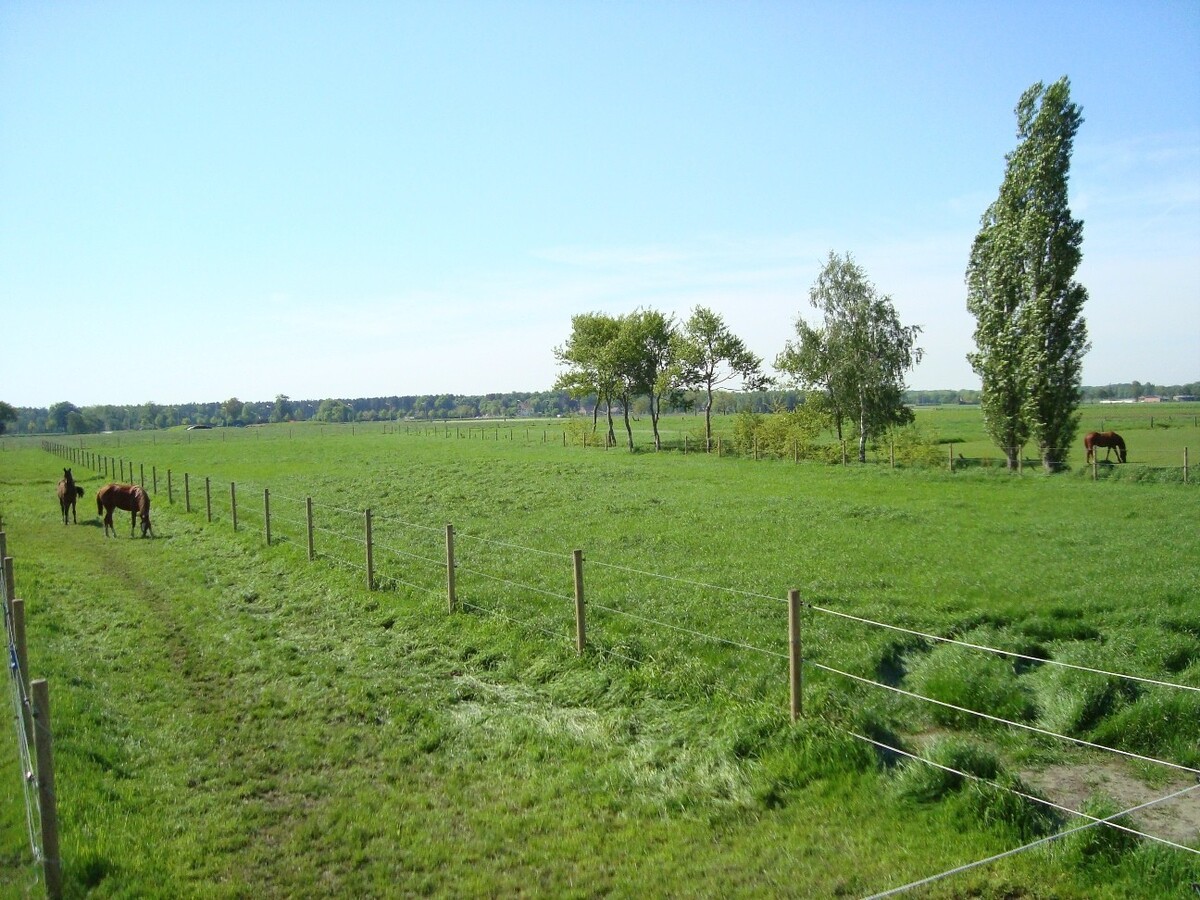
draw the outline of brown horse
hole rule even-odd
[[[1115,432],[1090,432],[1085,435],[1084,442],[1087,462],[1092,463],[1095,458],[1095,452],[1097,448],[1106,448],[1106,459],[1107,463],[1112,449],[1116,449],[1119,462],[1124,464],[1127,460],[1126,445],[1121,436]]]
[[[68,513],[71,519],[77,524],[76,509],[76,500],[84,495],[84,489],[74,483],[71,468],[64,468],[64,476],[57,485],[57,492],[64,526],[68,523]]]
[[[131,537],[133,536],[135,522],[140,514],[142,537],[153,535],[150,520],[150,497],[139,485],[109,483],[97,491],[97,507],[98,515],[102,514],[106,537],[111,527],[114,537],[116,533],[113,521],[113,510],[118,509],[131,511]]]

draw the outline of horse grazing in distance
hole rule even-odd
[[[76,500],[84,495],[84,489],[74,483],[71,468],[64,468],[64,477],[58,482],[57,491],[64,526],[68,523],[68,514],[77,525],[76,508]]]
[[[116,533],[113,521],[113,510],[118,509],[131,511],[131,538],[134,534],[134,525],[140,515],[142,537],[152,536],[150,517],[150,497],[139,485],[109,483],[97,491],[97,507],[98,515],[102,514],[106,537],[111,527],[114,537]]]
[[[1108,432],[1090,432],[1086,434],[1084,441],[1087,462],[1092,463],[1095,458],[1097,448],[1106,448],[1106,454],[1105,462],[1108,462],[1111,451],[1116,448],[1119,463],[1127,462],[1127,454],[1125,442],[1121,436],[1115,432]]]

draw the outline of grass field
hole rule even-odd
[[[893,469],[562,447],[561,423],[374,427],[302,426],[86,437],[82,449],[158,472],[153,540],[104,539],[89,502],[104,478],[25,439],[0,442],[0,512],[29,618],[30,672],[51,682],[64,871],[70,896],[545,895],[866,896],[1009,850],[1082,820],[1020,798],[1006,786],[1105,816],[1196,782],[1192,774],[977,718],[835,674],[831,669],[1137,755],[1200,769],[1200,569],[1196,556],[1197,487],[1159,477],[1200,435],[1184,410],[1106,423],[1128,439],[1132,463],[1123,469],[1012,477],[995,470]],[[950,877],[914,893],[934,897],[1185,897],[1200,877],[1196,854],[1100,826]],[[3,759],[0,886],[9,897],[36,891],[12,737]],[[804,611],[805,717],[793,726],[788,717],[786,594],[793,587],[814,607]],[[1133,818],[1137,828],[1200,849],[1200,798],[1190,797]],[[919,410],[919,424],[970,457],[981,440],[977,409]],[[584,550],[589,650],[575,654],[571,550]],[[53,491],[64,464],[87,489],[77,526],[62,527]],[[1023,654],[1018,660],[859,623],[838,613]],[[444,524],[455,524],[459,613],[446,612]],[[881,750],[865,737],[989,778],[981,785]],[[1036,663],[1042,658],[1182,685],[1175,689]],[[363,524],[371,507],[377,591],[365,586]],[[317,561],[307,560],[303,498],[313,498]],[[273,544],[265,544],[263,490],[269,488]],[[192,512],[184,512],[182,473],[189,472]],[[229,483],[236,483],[238,530],[233,530]],[[690,416],[664,429],[693,430]],[[209,477],[212,523],[202,498]]]

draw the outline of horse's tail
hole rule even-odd
[[[103,502],[102,498],[103,494],[103,489],[97,492],[96,498],[97,506],[97,516],[103,515]]]
[[[75,488],[76,496],[80,498],[84,496],[85,492],[83,487],[76,485]]]

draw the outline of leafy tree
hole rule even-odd
[[[277,423],[286,421],[291,418],[293,409],[291,400],[286,394],[278,394],[275,398],[270,417],[270,421]]]
[[[225,414],[227,423],[234,424],[242,415],[245,404],[236,397],[232,397],[222,404],[222,408]]]
[[[8,423],[17,422],[18,416],[17,411],[9,404],[0,400],[0,436],[6,432]]]
[[[49,408],[47,418],[48,424],[52,430],[66,432],[67,428],[67,418],[70,413],[79,411],[78,407],[69,402],[64,401],[54,404]]]
[[[720,385],[740,380],[742,390],[761,390],[771,382],[761,371],[762,360],[748,349],[742,340],[732,333],[720,315],[705,307],[697,306],[678,332],[674,335],[672,348],[676,368],[674,377],[679,387],[705,391],[705,441],[708,452],[712,449],[711,419],[714,391]]]
[[[828,408],[840,434],[843,419],[855,420],[858,432],[858,457],[865,463],[867,440],[893,426],[912,421],[912,412],[904,403],[904,374],[921,360],[923,351],[915,345],[920,326],[902,326],[890,297],[880,294],[848,253],[842,258],[832,252],[810,291],[810,303],[824,315],[821,327],[810,326],[801,316],[795,324],[799,341],[787,343],[774,366],[806,387],[819,387],[827,398]]]
[[[662,396],[675,391],[675,380],[671,364],[672,358],[671,338],[674,331],[673,320],[657,311],[640,309],[618,319],[618,330],[612,341],[605,348],[607,368],[612,372],[616,395],[621,398],[629,448],[634,449],[630,416],[636,397],[647,396],[656,449],[662,449],[658,426]]]
[[[1006,171],[999,195],[984,214],[967,269],[968,309],[976,317],[975,350],[967,358],[982,381],[981,405],[989,436],[1005,452],[1010,469],[1017,466],[1021,447],[1030,439],[1036,440],[1044,467],[1052,471],[1061,466],[1078,429],[1082,360],[1089,347],[1082,311],[1088,292],[1073,278],[1082,258],[1082,221],[1070,216],[1067,186],[1073,141],[1082,119],[1080,108],[1070,101],[1070,83],[1065,77],[1047,87],[1039,82],[1024,92],[1016,108],[1019,144],[1006,158]]]
[[[612,417],[612,400],[618,388],[614,365],[616,358],[610,347],[620,331],[620,320],[602,313],[586,313],[572,316],[572,332],[566,343],[553,351],[559,364],[568,367],[556,380],[554,389],[565,391],[574,398],[581,399],[593,394],[598,398],[593,411],[593,432],[596,428],[600,402],[606,404],[608,419],[608,433],[606,439],[610,445],[616,443]]]

